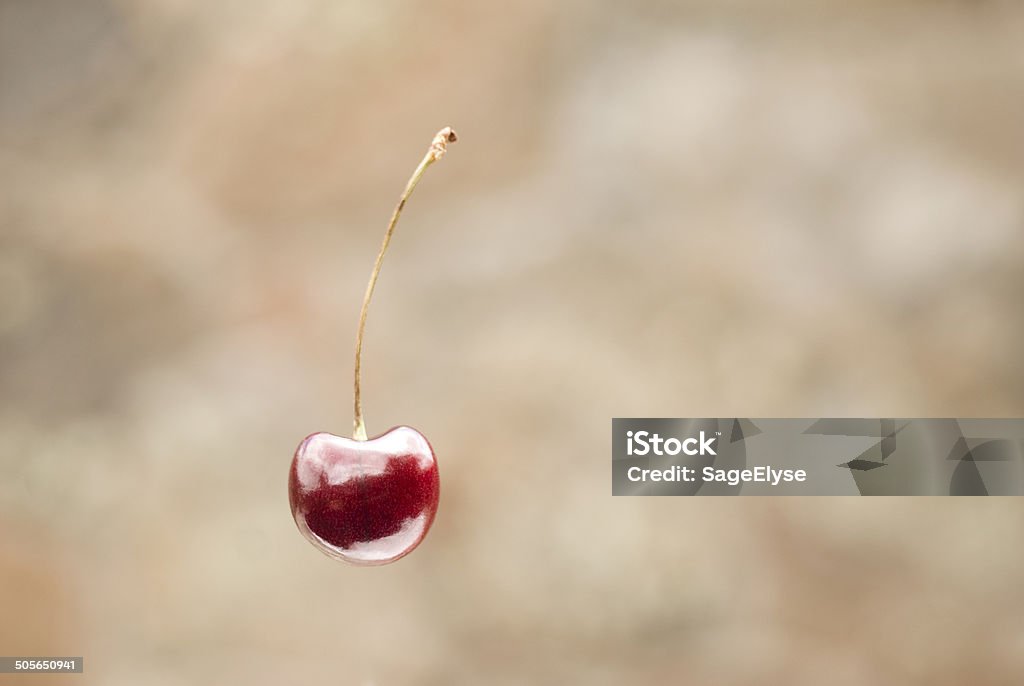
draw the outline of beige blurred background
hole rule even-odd
[[[31,683],[100,685],[283,684],[1020,684],[1024,678],[1024,504],[1014,499],[612,499],[609,438],[611,416],[1024,416],[1024,5],[1008,1],[449,2],[306,0],[0,0],[0,654],[84,654],[85,675],[32,678]],[[370,316],[363,367],[369,431],[410,423],[431,438],[442,465],[442,505],[432,533],[414,554],[389,568],[350,569],[318,553],[295,531],[286,500],[286,469],[299,439],[315,430],[350,431],[352,339],[364,283],[396,196],[436,130],[451,123],[462,139],[421,184],[397,231]]]

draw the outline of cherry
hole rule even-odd
[[[360,441],[325,433],[313,433],[299,445],[290,471],[289,494],[293,515],[299,528],[313,544],[330,556],[356,564],[375,565],[394,561],[409,553],[424,538],[435,517],[439,495],[439,478],[434,452],[424,436],[411,427],[399,426],[372,440]]]
[[[426,169],[445,155],[448,143],[458,140],[453,130],[447,126],[435,136],[426,154],[410,178],[391,217],[364,295],[357,331],[354,365],[354,431],[351,439],[324,432],[313,433],[300,443],[292,461],[289,477],[289,499],[293,517],[300,531],[316,547],[331,557],[360,565],[379,565],[395,561],[411,552],[423,539],[433,523],[438,505],[440,488],[436,457],[427,439],[419,432],[407,426],[396,427],[372,439],[367,438],[361,403],[361,351],[368,309],[383,260],[399,217],[407,201]]]

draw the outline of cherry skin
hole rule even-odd
[[[400,425],[370,440],[355,440],[328,433],[314,433],[301,442],[292,461],[289,479],[289,498],[294,519],[302,534],[327,555],[358,565],[382,565],[398,560],[418,546],[432,525],[439,502],[439,477],[436,458],[428,441],[417,430]]]

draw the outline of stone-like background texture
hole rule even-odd
[[[1024,416],[1024,5],[1008,0],[727,0],[498,3],[318,0],[0,0],[0,653],[85,655],[86,674],[31,682],[112,686],[335,684],[644,684],[833,686],[1019,684],[1024,674],[1024,503],[1011,499],[613,499],[609,493],[611,416]],[[371,434],[405,422],[427,434],[441,459],[442,505],[432,533],[413,555],[386,569],[351,569],[323,557],[297,534],[286,503],[286,472],[295,445],[311,431],[349,432],[352,340],[364,283],[396,196],[432,135],[450,123],[463,138],[421,184],[397,232],[367,327],[364,400]]]

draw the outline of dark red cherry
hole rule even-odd
[[[380,565],[395,561],[412,551],[423,539],[434,520],[439,500],[439,477],[435,455],[426,438],[414,429],[400,425],[370,440],[355,440],[327,433],[314,433],[301,442],[292,461],[289,482],[289,498],[294,519],[301,532],[316,546],[330,556],[360,565]]]
[[[428,441],[416,430],[401,425],[368,441],[362,410],[361,395],[361,354],[368,309],[388,246],[402,210],[426,169],[445,155],[448,144],[456,141],[456,134],[449,126],[436,133],[427,151],[405,186],[389,222],[365,291],[357,327],[353,379],[353,440],[328,433],[313,433],[301,442],[293,458],[289,479],[289,497],[293,516],[299,529],[313,544],[332,557],[356,564],[379,565],[398,560],[418,546],[433,523],[439,500],[439,480],[436,459]]]

